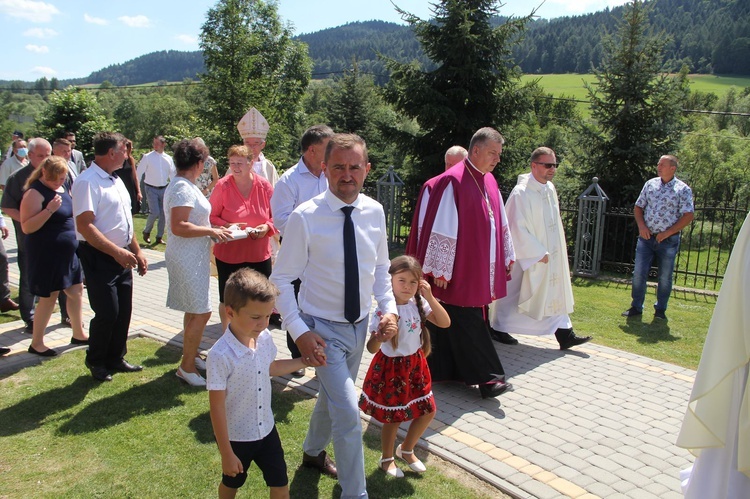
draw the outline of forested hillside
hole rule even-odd
[[[138,84],[161,81],[181,81],[186,78],[196,79],[198,74],[203,71],[204,66],[202,53],[198,51],[187,52],[170,50],[151,53],[131,60],[122,64],[114,64],[93,73],[87,78],[86,82],[96,84],[108,81],[118,86]]]
[[[653,0],[647,3],[651,8],[649,19],[654,33],[662,32],[672,39],[664,53],[664,69],[677,72],[685,63],[690,73],[704,73],[750,75],[750,0]],[[384,64],[377,54],[404,62],[416,60],[427,68],[431,64],[408,27],[382,21],[354,22],[312,33],[300,35],[296,38],[307,44],[314,64],[313,78],[320,79],[339,75],[356,61],[360,73],[373,75],[377,84],[383,84],[389,78]],[[538,19],[531,22],[521,42],[513,48],[513,59],[525,74],[586,73],[600,64],[603,37],[612,32],[623,11],[622,6],[591,14],[550,20]],[[181,81],[186,78],[196,79],[204,67],[201,52],[162,51],[148,54],[121,64],[113,64],[82,79],[59,81],[60,86],[85,83],[97,84],[107,81],[119,86],[164,81]],[[3,86],[17,86],[34,87],[32,82],[2,82]],[[504,22],[502,17],[495,22]]]
[[[648,19],[655,33],[663,32],[672,39],[664,54],[664,64],[667,69],[677,70],[686,63],[691,73],[750,74],[750,3],[746,0],[655,0],[647,3],[652,8]],[[560,18],[549,21],[539,20],[531,23],[522,43],[514,49],[515,59],[525,73],[586,73],[600,62],[602,37],[611,32],[622,14],[623,7],[581,16]]]

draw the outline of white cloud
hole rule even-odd
[[[188,45],[192,45],[196,44],[197,40],[197,38],[193,36],[185,34],[181,34],[176,36],[175,35],[175,39],[183,43]]]
[[[54,29],[48,28],[31,28],[23,32],[23,36],[40,38],[41,39],[49,38],[59,35]]]
[[[51,68],[42,66],[35,66],[31,71],[31,72],[43,75],[44,76],[53,76],[57,75],[57,71]]]
[[[110,22],[105,19],[92,16],[91,16],[86,13],[84,13],[84,18],[85,22],[98,25],[104,26],[110,24],[108,23]]]
[[[49,52],[49,48],[48,47],[44,45],[39,45],[29,44],[25,46],[25,50],[32,52],[40,54],[48,53]]]
[[[36,23],[44,23],[51,22],[54,15],[61,13],[54,5],[40,1],[26,0],[0,0],[0,13],[7,15],[7,16],[17,18]]]
[[[139,15],[135,16],[122,16],[117,19],[130,27],[137,28],[148,28],[152,26],[151,20],[147,17],[143,15]]]

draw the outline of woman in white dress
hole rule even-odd
[[[211,207],[207,199],[195,184],[196,178],[203,172],[205,160],[209,153],[205,145],[195,140],[183,140],[176,145],[173,158],[177,173],[165,191],[164,204],[168,237],[165,255],[169,279],[167,302],[169,308],[184,311],[183,356],[176,375],[192,386],[205,386],[207,381],[198,373],[198,367],[205,368],[201,360],[196,358],[204,329],[211,315],[212,308],[209,294],[211,239],[221,242],[229,240],[231,232],[224,228],[211,228],[209,221]]]

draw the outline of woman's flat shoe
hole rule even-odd
[[[412,471],[419,473],[423,473],[427,470],[423,463],[418,459],[415,463],[410,463],[404,459],[403,455],[413,455],[415,451],[409,451],[403,450],[401,444],[399,444],[396,449],[395,453],[397,457],[406,461]]]
[[[28,347],[28,352],[37,355],[44,357],[53,357],[58,355],[58,353],[54,350],[50,348],[44,351],[38,351],[31,346]]]
[[[387,469],[383,468],[383,464],[395,461],[395,458],[391,457],[392,458],[381,458],[379,462],[380,469],[384,471],[388,475],[395,478],[400,478],[405,477],[401,469],[397,467]]]
[[[176,374],[177,378],[178,377],[188,384],[195,387],[206,387],[206,380],[199,374],[195,373],[191,373],[183,371],[181,367],[178,367]]]
[[[84,339],[79,339],[72,337],[70,341],[71,346],[72,345],[87,345],[89,344],[89,340],[88,338]]]

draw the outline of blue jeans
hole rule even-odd
[[[680,240],[680,234],[678,233],[658,243],[654,235],[648,240],[639,237],[637,243],[635,264],[632,282],[632,307],[642,311],[647,287],[647,276],[655,258],[658,265],[657,278],[657,300],[653,308],[659,311],[666,311],[672,288],[672,279],[676,256],[679,248]]]
[[[156,188],[144,183],[149,209],[149,213],[146,224],[144,229],[144,233],[151,233],[155,221],[158,217],[157,233],[155,237],[162,238],[165,230],[165,217],[163,203],[165,188]]]
[[[303,447],[305,453],[312,456],[320,455],[332,438],[339,481],[342,489],[341,498],[367,498],[361,424],[358,402],[358,393],[355,383],[367,335],[367,320],[361,321],[355,325],[329,321],[302,313],[301,317],[312,331],[322,337],[326,344],[327,366],[317,367],[316,371],[320,385],[320,392],[311,418],[307,435]]]

